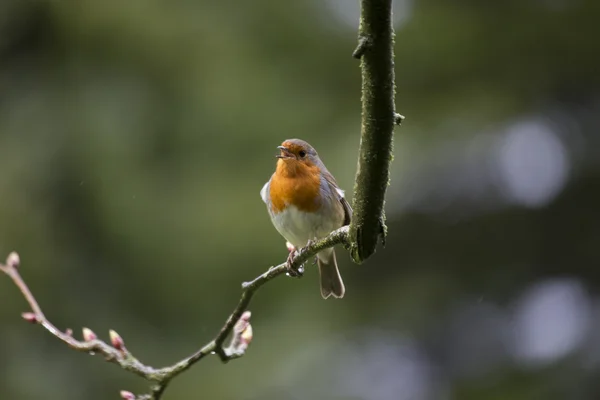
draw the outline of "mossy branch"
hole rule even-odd
[[[393,49],[394,37],[392,22],[392,0],[362,0],[359,33],[359,45],[352,55],[361,60],[362,87],[362,115],[361,136],[357,171],[355,180],[353,206],[354,212],[350,228],[351,256],[355,262],[361,263],[374,253],[381,236],[384,241],[386,233],[384,209],[385,195],[389,181],[389,171],[392,158],[394,125],[400,123],[404,117],[396,113],[394,101],[395,92],[394,57]]]

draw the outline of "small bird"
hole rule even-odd
[[[312,146],[301,139],[287,139],[279,146],[280,154],[276,155],[278,159],[275,172],[261,190],[261,198],[265,202],[273,224],[279,233],[287,240],[290,253],[287,262],[290,273],[294,273],[291,264],[296,249],[305,246],[314,240],[325,237],[334,230],[349,224],[352,216],[351,206],[344,197],[344,191],[339,188],[335,179],[329,172]],[[330,296],[342,298],[346,290],[339,272],[333,247],[317,253],[317,260],[320,276],[320,288],[322,297],[326,299]]]

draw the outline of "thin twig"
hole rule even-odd
[[[126,348],[124,340],[114,331],[110,330],[110,344],[97,338],[96,334],[87,328],[83,328],[83,340],[74,339],[70,330],[62,332],[46,318],[36,299],[19,273],[20,258],[14,251],[8,257],[5,264],[0,264],[0,270],[10,277],[23,295],[32,311],[21,314],[25,320],[41,325],[51,334],[75,350],[88,353],[102,355],[108,361],[118,365],[122,368],[153,382],[150,393],[136,396],[129,391],[121,391],[121,398],[129,400],[159,400],[172,379],[195,364],[209,354],[217,354],[223,363],[243,356],[252,339],[252,328],[250,324],[250,312],[246,310],[252,298],[258,289],[266,283],[288,271],[286,262],[271,268],[253,280],[242,284],[242,294],[238,303],[215,338],[196,352],[170,366],[158,369],[144,364],[135,358]],[[325,238],[311,243],[298,251],[292,262],[291,268],[297,269],[313,256],[322,250],[340,244],[348,245],[348,225],[333,232]],[[229,345],[223,346],[228,336],[232,336]]]

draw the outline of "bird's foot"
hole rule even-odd
[[[304,271],[304,267],[301,265],[297,267],[293,266],[294,259],[296,255],[296,248],[288,242],[286,243],[289,253],[286,263],[287,275],[291,277],[301,277]]]

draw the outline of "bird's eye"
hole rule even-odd
[[[298,153],[301,158],[305,157],[306,155],[306,151],[302,150],[300,151],[298,152],[300,153]]]

